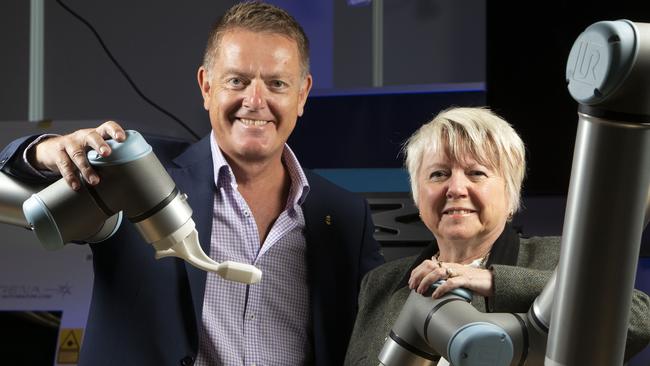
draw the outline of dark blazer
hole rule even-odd
[[[123,223],[117,233],[107,241],[91,245],[95,278],[90,312],[82,346],[80,365],[192,365],[197,352],[198,339],[206,277],[206,273],[176,258],[154,259],[154,249],[142,239],[131,223]],[[356,314],[359,285],[365,273],[383,262],[378,243],[373,238],[373,226],[368,206],[364,200],[314,174],[306,172],[311,189],[302,207],[306,222],[307,264],[313,327],[315,365],[342,365]],[[213,167],[208,135],[196,144],[147,137],[148,142],[181,191],[187,194],[203,251],[209,253],[214,191]],[[12,143],[0,153],[0,169],[25,179],[31,179],[20,163],[22,151],[34,137],[26,137]]]
[[[560,237],[543,237],[521,238],[507,225],[505,231],[494,244],[487,266],[493,270],[495,295],[487,299],[475,295],[471,304],[480,311],[504,313],[526,313],[549,279],[560,258]],[[380,351],[410,292],[407,282],[411,271],[425,259],[430,258],[437,250],[435,242],[418,256],[399,259],[385,264],[368,273],[362,281],[362,289],[359,300],[359,312],[345,361],[345,365],[356,366],[377,365]],[[643,292],[634,289],[632,301],[625,356],[626,360],[643,349],[650,340],[650,298]]]

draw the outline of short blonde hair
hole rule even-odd
[[[510,124],[487,108],[452,108],[442,111],[429,122],[420,127],[407,141],[404,146],[406,167],[409,173],[413,198],[416,204],[418,203],[418,175],[425,153],[434,153],[441,150],[453,161],[460,162],[464,159],[471,158],[483,165],[493,170],[504,178],[510,206],[510,212],[515,213],[520,207],[520,195],[522,184],[525,174],[525,149],[524,144],[520,137]]]

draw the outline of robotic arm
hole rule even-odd
[[[568,58],[566,76],[570,93],[579,104],[579,123],[564,225],[560,261],[552,277],[527,314],[482,314],[468,303],[471,298],[454,291],[436,300],[412,292],[402,310],[379,356],[382,365],[433,365],[436,354],[442,355],[455,366],[492,365],[592,365],[605,366],[622,364],[631,299],[642,232],[648,221],[650,176],[650,53],[650,25],[622,20],[595,23],[587,28],[575,42]]]
[[[543,365],[551,314],[550,313],[553,298],[552,293],[555,282],[555,272],[545,288],[527,314],[503,313],[481,313],[471,305],[472,293],[464,289],[456,289],[438,299],[431,298],[434,289],[445,281],[434,284],[428,293],[421,295],[414,291],[410,293],[379,355],[379,360],[382,365],[405,365],[432,366],[436,364],[439,356],[445,357],[453,366],[466,366],[487,365],[494,366]]]
[[[442,281],[433,285],[429,293],[422,295],[412,291],[392,329],[379,356],[379,360],[382,365],[435,365],[439,354],[453,365],[517,365],[524,360],[528,345],[526,339],[526,321],[525,314],[486,314],[478,311],[470,304],[472,293],[464,289],[457,289],[438,299],[433,299],[429,296]]]
[[[51,250],[60,248],[70,241],[91,242],[100,242],[107,239],[118,230],[124,215],[133,223],[142,237],[156,249],[156,258],[176,256],[203,270],[215,272],[226,279],[249,284],[258,283],[261,278],[261,271],[254,266],[235,262],[217,263],[204,253],[199,244],[198,235],[186,195],[180,192],[142,136],[137,131],[126,131],[127,137],[123,144],[111,139],[107,141],[112,150],[111,156],[104,157],[91,150],[87,155],[89,162],[102,178],[102,183],[96,186],[82,184],[80,191],[72,191],[63,178],[45,187],[21,182],[0,171],[0,222],[24,227],[34,231],[43,246]]]

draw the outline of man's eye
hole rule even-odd
[[[279,80],[273,80],[270,82],[270,86],[275,89],[280,89],[286,87],[287,85],[288,84],[283,81]]]
[[[232,78],[228,80],[228,85],[229,85],[233,87],[240,87],[244,85],[244,83],[242,79],[238,78]]]

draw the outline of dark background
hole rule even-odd
[[[650,23],[650,5],[642,1],[558,1],[553,3],[467,0],[384,0],[385,82],[389,87],[406,86],[375,92],[358,92],[372,81],[371,6],[350,7],[345,0],[304,2],[276,0],[276,4],[295,12],[312,41],[312,66],[316,85],[289,143],[305,167],[319,169],[398,168],[402,167],[401,145],[417,127],[448,106],[490,106],[516,127],[527,146],[528,167],[523,189],[524,198],[563,197],[567,193],[577,121],[576,104],[566,90],[564,72],[569,50],[581,31],[596,21],[623,19]],[[195,79],[196,69],[200,63],[207,31],[215,18],[236,1],[189,0],[183,3],[150,0],[98,2],[65,0],[66,4],[87,18],[102,36],[106,44],[145,94],[184,121],[201,136],[210,130]],[[113,118],[128,126],[145,125],[161,134],[189,138],[188,132],[138,97],[107,57],[88,28],[65,11],[53,0],[45,1],[45,117],[56,121],[85,120],[88,127]],[[26,119],[29,46],[29,2],[18,0],[0,2],[0,41],[3,51],[0,61],[0,121]],[[547,218],[561,223],[562,204],[544,211]],[[407,88],[419,80],[441,86],[425,93],[426,88]],[[644,245],[644,255],[650,255],[650,245]]]
[[[488,1],[487,12],[487,103],[517,127],[529,150],[529,162],[528,177],[524,186],[524,194],[567,194],[574,142],[577,125],[576,104],[567,92],[564,75],[566,60],[574,40],[590,24],[602,20],[628,19],[637,22],[650,22],[650,2],[625,0],[621,1],[573,1],[537,2]]]
[[[524,195],[565,195],[567,190],[577,121],[576,104],[567,93],[564,78],[565,63],[574,40],[588,25],[600,20],[628,19],[641,22],[650,22],[650,6],[646,0],[530,2],[462,0],[384,0],[386,48],[405,52],[386,52],[386,84],[395,83],[396,75],[403,73],[404,82],[414,82],[420,74],[426,80],[455,83],[485,81],[485,91],[475,89],[418,93],[312,96],[290,142],[305,166],[311,168],[395,168],[401,166],[400,147],[407,136],[441,109],[453,105],[488,105],[511,122],[521,134],[528,148],[528,176],[524,186]],[[189,0],[183,3],[148,0],[134,2],[127,0],[99,1],[65,0],[66,4],[88,18],[143,92],[156,102],[177,115],[202,136],[210,130],[195,79],[196,68],[200,61],[209,24],[234,1]],[[78,120],[101,121],[107,118],[149,124],[166,134],[190,138],[183,129],[139,98],[105,55],[89,30],[52,0],[45,2],[46,117],[56,120]],[[353,87],[370,81],[370,35],[359,30],[370,28],[370,6],[352,8],[343,0],[334,0],[334,6],[327,2],[300,2],[301,12],[298,16],[312,39],[312,65],[319,76],[315,82],[322,87]],[[9,0],[0,3],[0,121],[26,120],[29,47],[29,1]],[[399,38],[399,31],[427,30],[425,23],[433,18],[428,37]],[[278,4],[290,9],[297,6],[295,2],[277,0]],[[414,56],[405,50],[420,49],[422,56]],[[455,62],[440,61],[448,53]],[[327,57],[332,57],[332,66],[327,66]]]
[[[386,46],[418,48],[426,56],[414,57],[406,49],[386,55],[386,83],[393,84],[400,73],[406,82],[432,81],[446,83],[484,82],[486,87],[431,92],[345,93],[325,95],[314,92],[290,142],[305,167],[313,168],[401,168],[400,144],[419,126],[445,107],[488,105],[516,127],[528,147],[528,171],[523,192],[537,227],[548,224],[548,234],[558,233],[569,180],[577,121],[576,105],[566,90],[564,68],[571,46],[581,31],[596,21],[624,19],[650,23],[650,3],[642,0],[605,1],[569,0],[546,2],[481,0],[384,0],[386,14],[397,17],[385,23],[387,33],[394,34],[410,29],[426,29],[422,21],[452,11],[454,18],[434,24],[427,37],[411,38],[397,37],[386,41]],[[210,23],[236,1],[192,0],[183,1],[133,0],[98,1],[68,0],[64,2],[88,18],[145,94],[180,117],[202,136],[210,130],[195,79]],[[58,6],[53,0],[46,0],[45,60],[46,117],[56,121],[87,120],[90,126],[108,118],[147,124],[162,134],[190,138],[186,132],[139,98],[105,55],[88,29]],[[369,7],[349,8],[345,0],[332,0],[335,6],[326,1],[299,1],[304,10],[298,17],[312,40],[312,65],[320,75],[316,81],[324,87],[354,88],[371,80],[369,34],[355,31],[370,27]],[[2,0],[0,6],[0,132],[4,121],[26,121],[27,83],[29,52],[29,0]],[[25,327],[26,334],[11,331],[8,335],[36,341],[36,330]],[[0,323],[7,328],[15,323],[14,315],[0,314]],[[289,10],[299,2],[288,0],[272,1]],[[647,282],[647,258],[637,274]],[[48,347],[36,347],[47,357],[53,357]],[[650,240],[645,240],[644,255],[650,256]],[[474,12],[477,6],[486,12],[484,18]],[[339,66],[327,67],[328,56]],[[437,56],[451,54],[452,63]],[[47,339],[57,335],[47,328]],[[526,230],[527,221],[515,222]],[[648,356],[634,365],[647,364]]]
[[[516,127],[527,147],[528,159],[527,177],[523,191],[524,195],[563,195],[567,194],[577,122],[577,105],[567,91],[565,80],[565,63],[574,40],[585,28],[596,21],[624,19],[640,22],[650,22],[650,6],[646,2],[620,1],[604,3],[585,1],[561,1],[552,3],[487,1],[486,60],[487,92],[425,93],[330,97],[319,97],[310,99],[301,127],[296,130],[291,142],[306,166],[320,168],[347,167],[352,168],[375,167],[400,167],[399,150],[402,143],[418,126],[430,119],[438,111],[451,105],[488,105]]]
[[[307,168],[401,168],[401,144],[416,128],[442,109],[454,105],[470,106],[487,105],[506,118],[520,133],[528,148],[528,171],[522,194],[527,197],[567,195],[577,121],[576,105],[566,90],[564,70],[570,48],[580,32],[595,21],[623,19],[650,23],[650,5],[644,1],[585,1],[526,2],[463,0],[385,0],[385,79],[387,86],[419,81],[455,85],[478,82],[486,87],[440,88],[434,92],[419,92],[349,93],[344,90],[366,84],[371,80],[371,10],[370,6],[350,7],[345,0],[304,2],[277,0],[279,6],[300,11],[296,15],[312,39],[312,61],[317,87],[343,90],[340,94],[314,92],[289,142]],[[146,95],[184,120],[201,136],[210,130],[195,79],[196,69],[201,60],[207,30],[216,17],[236,1],[189,0],[183,3],[150,0],[98,2],[68,0],[64,2],[88,19],[95,26],[110,49]],[[159,133],[189,138],[184,129],[140,99],[112,65],[88,29],[51,0],[45,2],[45,97],[46,118],[55,120],[88,120],[90,126],[108,118],[153,126]],[[26,119],[29,42],[29,1],[13,0],[0,2],[0,82],[0,121]],[[425,33],[420,37],[402,36],[415,29]]]

